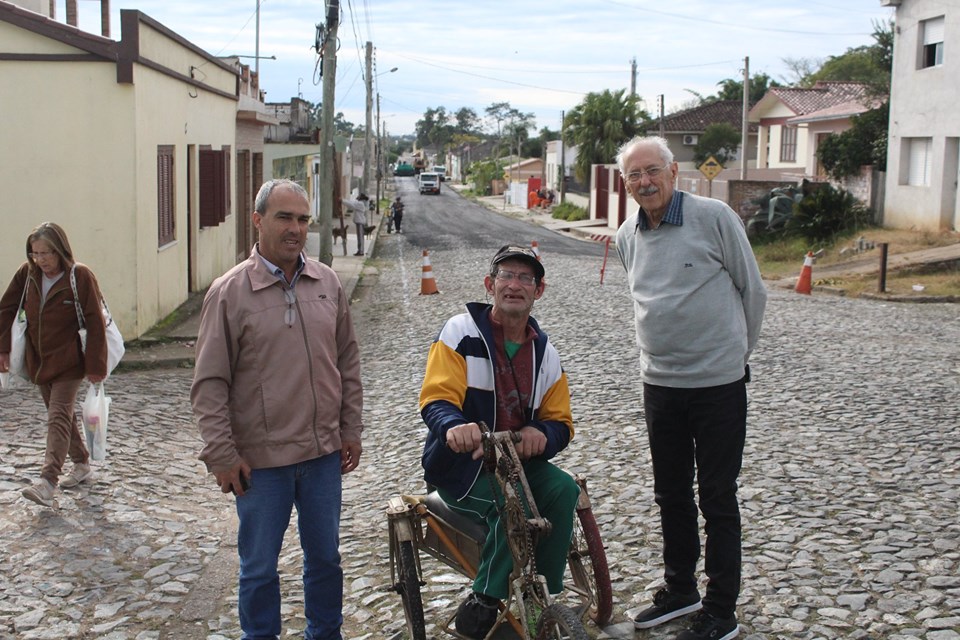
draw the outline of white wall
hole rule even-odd
[[[960,229],[960,198],[958,194],[958,138],[960,134],[960,84],[956,81],[960,75],[960,4],[943,0],[913,0],[899,4],[896,13],[893,74],[891,93],[886,192],[883,222],[885,226],[897,228],[914,228],[931,230]],[[945,16],[944,65],[919,69],[919,58],[922,47],[920,21],[938,16]],[[931,170],[927,185],[914,186],[907,184],[909,140],[917,138],[930,138]]]

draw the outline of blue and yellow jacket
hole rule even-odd
[[[482,460],[473,460],[470,453],[454,453],[446,444],[447,429],[464,423],[484,421],[491,429],[496,430],[496,400],[492,357],[494,341],[490,319],[491,305],[479,303],[468,303],[466,313],[455,316],[446,322],[430,350],[420,397],[421,415],[428,428],[422,459],[426,481],[462,497],[468,493],[481,470]],[[560,364],[559,354],[531,316],[527,323],[538,333],[534,342],[535,376],[529,412],[532,417],[528,424],[540,429],[548,437],[542,459],[550,459],[567,446],[574,434],[567,377]]]

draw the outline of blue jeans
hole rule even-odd
[[[737,481],[741,466],[745,440],[747,407],[745,381],[741,380],[729,384],[705,388],[670,388],[644,383],[644,405],[653,467],[655,500],[660,509],[663,540],[664,578],[669,588],[676,593],[691,593],[697,591],[695,572],[700,553],[698,516],[693,485],[696,476],[700,510],[705,519],[705,571],[708,581],[702,607],[714,616],[725,617],[734,615],[740,587],[741,573],[741,525],[737,495]]]
[[[298,513],[298,527],[303,557],[304,606],[307,625],[304,635],[305,640],[341,640],[343,579],[338,548],[342,489],[339,451],[318,458],[290,466],[252,470],[251,487],[236,503],[239,518],[238,549],[240,560],[239,593],[239,615],[244,640],[275,640],[281,634],[279,569],[278,560],[294,504]]]

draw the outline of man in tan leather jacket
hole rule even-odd
[[[341,640],[343,578],[338,550],[342,475],[357,467],[361,453],[362,397],[358,349],[345,293],[334,270],[303,255],[310,215],[309,199],[302,187],[286,179],[265,182],[257,195],[253,220],[260,237],[249,258],[214,281],[203,303],[191,402],[205,446],[200,455],[224,493],[234,491],[239,519],[238,548],[240,559],[239,614],[245,638],[279,637],[281,630],[278,558],[294,504],[298,508],[300,541],[304,552],[305,639]]]

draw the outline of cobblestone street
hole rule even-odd
[[[740,604],[741,638],[952,640],[960,637],[960,305],[904,305],[819,295],[803,296],[772,287],[763,334],[753,358],[747,442],[740,492],[744,525],[744,575]],[[189,409],[190,368],[125,373],[107,382],[112,401],[107,461],[98,467],[99,483],[61,492],[59,511],[40,508],[20,498],[20,490],[37,477],[43,454],[44,412],[38,393],[33,389],[0,394],[0,638],[141,640],[237,638],[235,523],[231,497],[220,494],[196,457],[201,445]],[[425,433],[416,404],[428,347],[444,320],[470,300],[483,300],[482,279],[494,247],[441,247],[430,252],[440,295],[420,297],[421,249],[395,233],[381,238],[355,297],[354,318],[362,348],[366,431],[360,467],[345,478],[341,544],[346,585],[344,637],[350,640],[402,639],[403,613],[399,596],[386,590],[390,579],[385,510],[390,495],[422,492],[420,453]],[[628,617],[647,602],[661,580],[659,517],[654,503],[633,334],[633,313],[622,270],[614,259],[599,286],[600,258],[554,254],[541,242],[548,288],[533,312],[557,346],[570,379],[577,436],[558,461],[567,471],[585,473],[611,567],[615,606],[614,622],[604,631],[588,625],[593,638],[671,639],[682,627],[679,622],[636,634]],[[441,638],[436,625],[451,612],[470,585],[445,567],[425,557],[424,604],[430,637]],[[299,546],[292,526],[281,558],[285,637],[298,637],[303,628]]]

